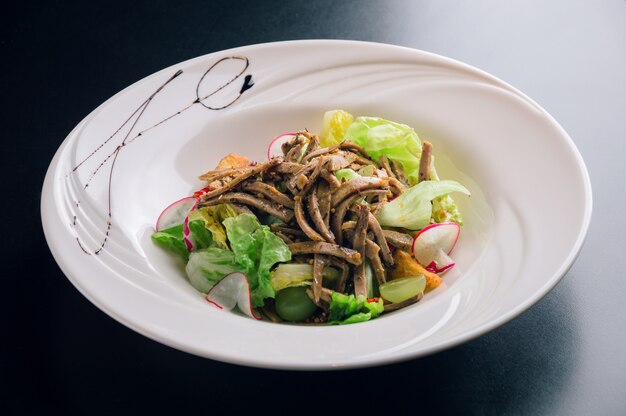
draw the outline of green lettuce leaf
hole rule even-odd
[[[452,221],[457,223],[462,226],[463,222],[462,216],[454,199],[448,194],[436,198],[432,200],[433,208],[432,217],[436,223],[448,222]],[[431,168],[431,178],[436,181],[439,181],[440,179],[434,167],[434,157],[433,160],[433,165]]]
[[[332,110],[326,112],[323,117],[322,124],[322,129],[320,133],[320,143],[322,147],[328,147],[341,142],[347,129],[354,119],[352,115],[342,110]]]
[[[351,123],[344,136],[344,140],[351,140],[365,149],[377,161],[383,155],[400,163],[411,184],[416,184],[418,180],[419,161],[422,148],[420,139],[413,129],[409,126],[375,117],[359,117]]]
[[[334,324],[349,324],[363,322],[378,317],[384,310],[383,302],[380,298],[375,301],[368,301],[366,297],[362,295],[356,297],[353,295],[346,295],[336,292],[332,292],[329,314],[329,323]]]
[[[274,290],[278,292],[279,291],[289,287],[311,286],[313,278],[313,265],[301,263],[284,263],[278,265],[271,273],[271,284]],[[336,268],[330,267],[325,267],[322,273],[324,283],[329,282],[333,282],[340,276],[340,272]]]
[[[419,138],[413,129],[406,125],[374,117],[359,117],[351,123],[345,135],[344,140],[351,139],[362,147],[373,157],[378,160],[382,154],[390,159],[401,163],[403,169],[411,185],[418,184],[419,168],[419,162],[422,146]],[[451,196],[446,194],[433,199],[432,218],[437,222],[455,221],[461,226],[463,223],[462,217],[454,200]],[[433,181],[439,181],[433,162],[431,170],[431,177]]]
[[[340,169],[335,171],[334,173],[337,178],[340,182],[346,182],[358,177],[362,176],[352,169],[346,168],[344,169]]]
[[[429,224],[432,213],[432,206],[431,202],[434,198],[454,192],[461,192],[467,195],[470,194],[468,190],[457,182],[449,180],[442,181],[424,181],[417,184],[408,189],[395,199],[383,205],[376,215],[379,222],[382,226],[400,227],[412,230],[418,230],[423,228]]]
[[[255,216],[250,214],[241,214],[237,216],[225,219],[223,223],[226,229],[227,236],[232,250],[238,263],[242,266],[248,277],[251,288],[253,307],[264,305],[264,298],[274,297],[275,292],[271,285],[270,270],[275,263],[291,261],[291,253],[284,241],[270,231],[269,227],[260,224]]]
[[[153,233],[151,237],[156,244],[166,250],[174,253],[178,255],[186,262],[189,257],[189,253],[183,239],[183,225],[179,225],[174,227]]]
[[[220,205],[204,207],[194,210],[189,215],[189,220],[192,221],[200,220],[204,222],[205,228],[211,231],[212,245],[226,249],[229,248],[227,242],[225,229],[222,223],[225,219],[237,216],[238,214],[231,205],[227,204],[218,204]]]
[[[214,247],[202,250],[194,251],[189,255],[189,260],[186,266],[186,272],[192,286],[197,290],[203,293],[207,293],[213,285],[232,272],[244,272],[244,268],[236,262],[234,253],[230,250]]]
[[[203,249],[214,246],[212,235],[209,229],[206,228],[204,221],[197,220],[195,221],[190,221],[188,224],[190,231],[191,235],[191,239],[193,243],[194,250]]]

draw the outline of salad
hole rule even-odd
[[[219,308],[230,309],[237,307],[245,314],[256,319],[311,323],[348,324],[367,321],[417,302],[441,284],[443,274],[456,264],[449,256],[459,236],[462,217],[451,193],[456,192],[469,195],[469,191],[456,181],[439,179],[435,168],[431,142],[420,139],[410,126],[374,117],[354,117],[342,109],[324,113],[322,130],[317,135],[305,130],[279,136],[270,143],[266,161],[252,162],[244,155],[228,154],[215,168],[198,177],[207,183],[204,188],[166,208],[159,218],[152,239],[158,245],[176,254],[183,261],[190,285],[206,295],[207,301]]]

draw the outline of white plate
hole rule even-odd
[[[138,332],[170,346],[213,359],[247,365],[278,368],[328,368],[365,366],[414,358],[464,342],[511,320],[546,294],[569,269],[581,247],[589,225],[592,202],[590,182],[582,159],[571,139],[549,114],[521,92],[488,74],[453,60],[421,51],[388,45],[346,41],[298,41],[249,46],[211,54],[172,66],[135,83],[97,108],[70,133],[52,160],[42,190],[42,219],[49,246],[60,267],[80,292],[109,315]],[[356,115],[375,115],[407,124],[433,143],[441,177],[462,181],[472,192],[472,198],[457,196],[466,222],[454,254],[458,267],[445,278],[445,284],[412,307],[362,324],[343,326],[303,326],[260,322],[213,308],[189,285],[176,261],[149,240],[157,216],[166,205],[203,185],[195,177],[213,166],[225,153],[238,152],[263,161],[270,138],[305,127],[317,132],[324,110],[343,108]],[[111,227],[106,235],[110,200]],[[241,93],[242,85],[253,86]]]

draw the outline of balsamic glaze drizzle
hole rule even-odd
[[[97,153],[127,125],[132,123],[126,135],[110,154],[108,154],[90,174],[84,186],[85,191],[91,182],[110,159],[111,161],[108,177],[107,202],[107,226],[99,248],[92,253],[98,255],[104,248],[108,240],[110,232],[113,226],[112,203],[111,197],[113,173],[116,161],[123,148],[143,135],[184,112],[196,104],[200,104],[207,109],[216,111],[228,108],[238,100],[242,94],[253,86],[252,75],[246,75],[238,94],[231,102],[219,107],[212,107],[203,102],[239,79],[249,67],[249,61],[247,57],[241,56],[229,56],[220,59],[205,71],[196,86],[196,99],[185,107],[166,117],[155,124],[137,133],[131,138],[131,134],[144,113],[156,95],[163,90],[166,86],[184,72],[182,70],[178,70],[151,94],[146,100],[141,103],[113,134],[100,144],[74,167],[71,172],[76,173],[80,167]],[[217,87],[210,93],[201,97],[200,88],[203,81],[208,74],[221,63],[230,60],[239,60],[244,62],[243,68],[233,78]],[[82,251],[88,255],[92,254],[83,244],[77,235],[76,240]],[[77,216],[73,214],[72,227],[77,225]],[[79,209],[80,201],[75,201],[76,208]]]

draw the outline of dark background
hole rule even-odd
[[[86,2],[55,2],[2,6],[0,40],[2,69],[2,191],[5,213],[2,239],[0,370],[0,413],[19,414],[108,414],[186,412],[218,414],[252,412],[295,412],[415,413],[429,409],[437,413],[492,415],[515,414],[626,414],[626,306],[624,191],[626,138],[626,1],[473,1],[256,1],[219,1],[98,3]],[[310,373],[251,369],[203,359],[164,346],[139,335],[111,319],[80,295],[59,270],[44,240],[40,219],[40,192],[47,166],[58,146],[77,123],[103,101],[130,84],[162,68],[199,55],[246,44],[302,38],[344,38],[393,43],[447,55],[493,73],[529,94],[558,119],[578,146],[590,171],[594,193],[594,215],[588,239],[579,259],[557,287],[531,309],[508,324],[476,340],[432,356],[398,364],[362,370]]]

